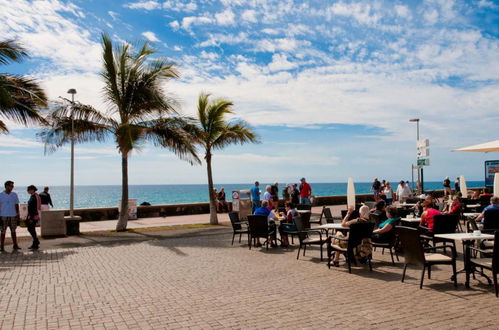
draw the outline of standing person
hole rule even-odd
[[[267,207],[270,209],[272,209],[272,198],[271,189],[272,189],[270,185],[267,185],[266,188],[266,190],[263,196],[263,200],[266,201],[267,201]]]
[[[456,192],[456,193],[460,192],[460,181],[459,177],[457,177],[454,183],[454,188]]]
[[[37,223],[40,219],[39,211],[41,210],[41,197],[36,193],[37,189],[35,185],[31,185],[26,188],[29,195],[31,195],[28,204],[28,215],[26,221],[27,230],[31,235],[33,239],[33,244],[27,249],[34,250],[38,250],[40,242],[37,237],[36,228]]]
[[[396,193],[396,199],[401,203],[405,203],[408,197],[409,198],[410,197],[412,193],[408,185],[402,180],[401,180],[397,188]]]
[[[278,186],[278,182],[275,182],[274,185],[271,186],[271,193],[270,191],[272,198],[272,206],[277,209],[279,205],[279,198],[278,194],[279,190]]]
[[[39,194],[38,194],[41,199],[41,209],[42,211],[47,210],[49,210],[49,204],[52,208],[54,207],[52,202],[51,197],[49,193],[49,187],[44,187],[44,191]]]
[[[290,196],[291,192],[290,185],[288,184],[283,188],[282,192],[282,196],[284,200],[285,204],[286,203],[290,201]]]
[[[386,198],[386,205],[391,205],[393,201],[393,197],[394,193],[392,188],[389,182],[386,182],[384,188],[382,192]]]
[[[448,176],[444,179],[443,183],[444,191],[444,197],[450,196],[452,192],[451,187],[451,182]]]
[[[7,227],[11,229],[10,230],[13,244],[13,250],[19,250],[20,248],[17,243],[16,229],[18,224],[19,218],[19,202],[18,195],[13,191],[14,185],[14,181],[6,181],[4,185],[5,189],[0,195],[0,221],[2,221],[2,229],[0,239],[0,251],[3,252]]]
[[[300,192],[297,187],[297,184],[293,184],[292,186],[291,195],[291,204],[292,202],[295,206],[299,204],[300,200]]]
[[[305,178],[301,178],[300,181],[301,181],[300,188],[300,203],[302,204],[311,205],[311,200],[310,200],[312,192],[312,188],[311,188],[310,184],[307,183]]]
[[[261,203],[260,199],[261,191],[260,193],[259,182],[257,181],[256,180],[254,185],[250,190],[251,194],[252,206],[252,214],[254,213],[257,208],[259,208]]]
[[[371,189],[373,192],[374,197],[375,201],[378,201],[380,199],[379,194],[380,196],[380,191],[381,185],[380,180],[379,182],[378,178],[375,178],[371,187]]]
[[[228,205],[226,201],[226,194],[224,188],[225,187],[221,187],[220,191],[217,196],[217,200],[218,198],[220,212],[228,212]]]

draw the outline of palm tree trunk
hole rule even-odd
[[[214,225],[218,225],[218,221],[217,214],[215,197],[213,193],[213,180],[212,176],[211,159],[211,154],[208,150],[205,157],[207,165],[208,185],[209,194],[210,202],[210,224]]]
[[[126,231],[128,219],[128,161],[127,154],[122,153],[122,190],[121,209],[118,222],[116,227],[116,231]]]

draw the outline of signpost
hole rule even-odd
[[[417,167],[419,168],[421,177],[421,192],[424,192],[424,187],[423,166],[429,166],[430,164],[429,156],[430,154],[428,147],[429,149],[429,139],[419,139],[417,142]]]

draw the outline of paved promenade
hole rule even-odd
[[[497,308],[499,301],[493,293],[493,288],[478,281],[472,281],[472,289],[464,289],[464,275],[459,276],[459,286],[456,290],[449,279],[450,267],[436,267],[422,291],[418,287],[420,270],[409,269],[406,283],[400,283],[402,269],[400,263],[394,266],[388,262],[388,254],[382,255],[380,251],[375,252],[372,273],[363,267],[354,267],[351,275],[344,267],[328,269],[324,262],[320,262],[318,248],[307,250],[307,255],[296,261],[296,245],[289,249],[248,249],[246,243],[230,245],[231,229],[225,226],[218,227],[125,233],[105,235],[99,233],[42,241],[43,250],[35,252],[0,253],[0,329],[147,329],[296,328],[319,329],[331,328],[350,329],[391,329],[408,328],[443,329],[482,328],[497,329]]]

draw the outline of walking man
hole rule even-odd
[[[44,187],[44,191],[39,194],[39,195],[41,199],[41,209],[42,211],[49,210],[49,204],[52,208],[54,207],[52,202],[51,197],[49,193],[49,187]]]
[[[312,189],[310,185],[307,183],[305,178],[301,178],[300,181],[301,181],[300,188],[300,203],[302,204],[311,205],[311,201],[310,198],[312,193]]]
[[[13,191],[14,185],[14,181],[6,181],[4,185],[5,189],[0,195],[0,220],[2,223],[2,229],[0,239],[0,252],[4,252],[4,246],[7,227],[11,229],[10,230],[13,244],[13,250],[19,250],[20,248],[17,243],[16,230],[19,220],[19,200],[17,194]]]

